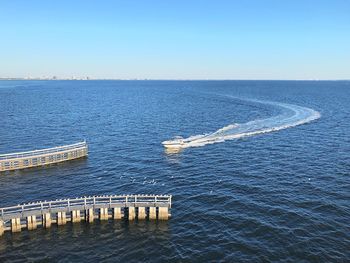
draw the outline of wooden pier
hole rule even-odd
[[[32,230],[40,226],[48,229],[52,224],[63,225],[70,221],[72,223],[84,221],[91,223],[96,219],[103,220],[113,219],[136,220],[166,220],[170,217],[169,210],[171,207],[172,195],[109,195],[107,196],[93,196],[70,199],[66,199],[51,201],[43,201],[18,205],[16,206],[0,208],[0,237],[6,231],[19,232],[25,228]]]
[[[86,141],[68,145],[62,146],[46,149],[38,150],[16,153],[8,154],[4,154],[0,155],[0,171],[7,171],[27,168],[62,162],[87,156],[88,154],[88,147]]]

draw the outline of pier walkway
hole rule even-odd
[[[7,154],[0,154],[0,171],[7,171],[27,168],[62,162],[87,156],[88,154],[88,147],[86,141],[68,145],[62,146],[46,149],[30,151],[17,153]]]
[[[169,210],[171,207],[172,195],[107,195],[105,196],[93,196],[70,199],[66,199],[51,201],[43,201],[32,203],[28,203],[15,206],[0,208],[0,237],[5,231],[20,232],[24,227],[29,230],[36,229],[38,225],[48,229],[52,224],[63,225],[69,222],[79,222],[83,220],[91,223],[96,219],[102,220],[115,219],[136,220],[134,219],[143,220],[147,219],[152,220],[168,220],[170,215]]]

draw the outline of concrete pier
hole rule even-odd
[[[30,151],[17,153],[5,154],[0,154],[0,171],[8,171],[22,169],[32,167],[41,166],[49,164],[62,162],[87,156],[88,154],[88,147],[86,141],[68,145],[62,146],[46,149]]]
[[[14,232],[20,232],[21,230],[21,222],[20,218],[15,218],[11,219],[11,231]]]
[[[100,220],[108,220],[108,208],[100,208]]]
[[[73,223],[78,222],[80,222],[81,221],[80,210],[75,210],[71,211],[71,220]]]
[[[122,217],[121,208],[119,207],[114,207],[113,210],[113,219],[119,220],[117,219],[122,219]]]
[[[28,216],[27,219],[27,226],[28,230],[32,230],[37,228],[36,216],[34,215],[32,216]]]
[[[146,219],[146,211],[145,207],[138,207],[138,220],[142,220]]]
[[[156,211],[156,207],[149,207],[149,218],[150,220],[154,220],[157,219]]]
[[[0,208],[0,237],[5,231],[20,232],[25,226],[29,231],[38,227],[49,228],[52,224],[63,225],[70,221],[73,223],[85,220],[91,224],[95,219],[106,220],[110,218],[128,220],[132,221],[136,219],[141,220],[149,219],[152,220],[166,220],[170,218],[169,210],[171,206],[172,195],[104,195],[102,196],[93,196],[69,199],[61,199],[52,201],[34,202],[8,207]],[[83,210],[84,217],[80,216]],[[27,222],[21,226],[21,222]]]
[[[66,212],[62,211],[63,212],[58,212],[57,215],[57,223],[58,225],[62,225],[66,224],[67,220],[66,219]]]
[[[158,210],[158,219],[161,220],[168,220],[169,215],[168,208],[169,207],[159,207]]]

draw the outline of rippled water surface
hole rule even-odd
[[[45,167],[5,173],[0,175],[0,207],[29,201],[102,194],[173,194],[172,218],[166,222],[132,222],[116,221],[74,224],[12,234],[7,232],[0,239],[0,262],[35,261],[69,262],[73,261],[100,262],[205,262],[209,261],[238,262],[276,261],[297,262],[348,262],[350,258],[350,82],[303,81],[0,81],[0,154],[72,143],[86,139],[90,145],[88,158]],[[165,152],[161,142],[178,135],[188,138],[193,135],[211,133],[231,124],[270,119],[284,114],[281,108],[273,104],[258,103],[253,100],[274,102],[303,107],[319,112],[321,117],[306,124],[279,130],[184,150],[177,153]]]

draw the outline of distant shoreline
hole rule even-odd
[[[97,79],[91,78],[1,78],[0,76],[0,81],[103,81],[157,81],[350,81],[350,79],[127,79],[99,78],[95,78]]]

